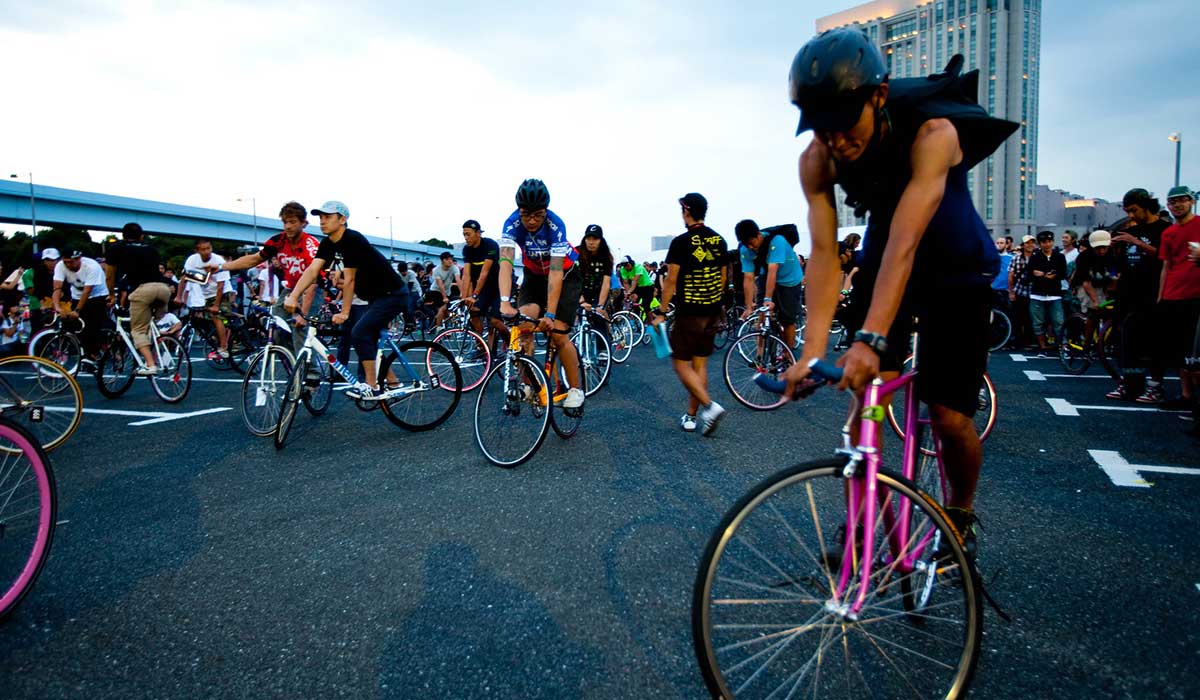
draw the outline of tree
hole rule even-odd
[[[441,239],[432,236],[431,238],[417,242],[423,245],[427,245],[433,247],[438,247],[452,250],[453,246]]]

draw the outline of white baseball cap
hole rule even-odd
[[[44,249],[41,253],[41,260],[56,260],[61,259],[61,255],[57,249],[52,247]]]

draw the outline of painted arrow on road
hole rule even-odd
[[[1116,451],[1100,450],[1087,450],[1091,456],[1117,486],[1147,488],[1154,484],[1141,478],[1140,472],[1153,472],[1173,474],[1180,474],[1200,476],[1200,469],[1151,465],[1141,465],[1131,464]]]

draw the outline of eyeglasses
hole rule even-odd
[[[531,221],[545,220],[547,213],[545,209],[534,212],[528,212],[523,210],[519,212],[519,215],[522,220]]]

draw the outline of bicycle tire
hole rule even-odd
[[[19,425],[5,419],[0,419],[0,443],[6,456],[0,462],[0,492],[6,495],[0,502],[0,523],[4,523],[5,537],[0,540],[0,561],[17,561],[19,568],[14,566],[12,572],[0,571],[0,622],[8,619],[33,588],[49,557],[56,525],[57,501],[56,482],[47,452],[34,436]],[[28,466],[21,468],[17,461],[28,460]],[[36,499],[37,506],[30,505]]]
[[[630,355],[635,344],[634,330],[629,320],[622,316],[614,316],[610,326],[610,334],[612,338],[611,346],[612,360],[619,364],[624,363]]]
[[[463,328],[450,328],[438,334],[433,341],[447,349],[458,364],[463,376],[462,392],[468,392],[476,388],[484,381],[491,366],[491,354],[484,339],[478,334],[471,330]]]
[[[1100,324],[1099,336],[1100,340],[1098,351],[1099,359],[1104,369],[1114,380],[1121,381],[1123,377],[1123,368],[1121,362],[1121,357],[1123,342],[1123,324],[1107,320]]]
[[[1086,352],[1085,320],[1082,316],[1074,315],[1065,320],[1063,327],[1062,337],[1058,348],[1060,361],[1067,373],[1074,375],[1083,374],[1090,367],[1091,361]]]
[[[300,358],[296,361],[288,378],[287,387],[280,409],[279,418],[274,432],[273,441],[276,451],[282,450],[285,445],[296,415],[303,391],[303,383],[308,354],[302,352]]]
[[[849,562],[851,583],[843,600],[835,596],[834,570],[840,572],[844,557],[837,547],[833,525],[846,523],[845,457],[804,463],[778,472],[759,483],[726,512],[705,546],[693,587],[691,618],[694,650],[706,686],[714,698],[780,697],[787,694],[785,685],[803,697],[829,697],[833,692],[821,692],[821,684],[835,684],[839,695],[885,697],[922,696],[917,686],[936,686],[934,697],[961,698],[967,694],[979,659],[983,624],[982,599],[974,569],[941,507],[904,477],[880,469],[877,482],[885,510],[907,503],[916,517],[924,517],[911,541],[921,540],[924,526],[946,538],[949,551],[938,574],[948,578],[958,571],[960,585],[941,587],[948,596],[962,596],[961,607],[939,603],[937,616],[890,606],[898,598],[891,590],[899,561],[885,532],[876,532],[876,549],[871,553],[872,575],[862,618],[856,620],[842,614],[838,607],[859,591],[862,556]],[[905,660],[932,659],[924,668],[907,662],[902,671],[873,639],[890,643],[888,649],[924,648]],[[944,641],[954,647],[947,653],[928,648],[947,627],[952,633]],[[727,623],[731,616],[747,610],[759,614],[748,624]],[[804,669],[826,663],[845,663],[845,672],[816,668],[810,676]],[[912,641],[898,645],[882,638],[882,634],[911,635]],[[803,667],[792,658],[804,660],[803,646],[818,644]],[[776,611],[787,618],[770,625],[763,616]],[[828,540],[819,510],[827,513]],[[871,622],[876,624],[870,637],[862,628]],[[785,560],[767,559],[779,553],[792,555]],[[942,678],[934,663],[950,669]],[[887,518],[879,517],[876,528],[886,528]],[[781,670],[767,668],[774,663],[789,664]],[[864,686],[861,693],[848,689],[852,684]],[[757,669],[752,663],[767,656]],[[958,611],[963,621],[950,619]],[[875,668],[859,668],[870,661]],[[811,520],[807,526],[794,518]],[[814,685],[800,689],[802,681]],[[918,678],[920,672],[935,675]]]
[[[566,409],[561,406],[561,402],[548,398],[550,426],[558,437],[565,440],[572,438],[577,432],[582,422],[585,405],[575,409]],[[548,397],[553,397],[565,395],[569,387],[569,383],[565,370],[561,364],[559,354],[555,352],[551,360],[551,370],[547,375]],[[586,398],[588,386],[588,375],[580,366],[580,379]]]
[[[502,468],[514,468],[529,460],[543,443],[549,431],[549,413],[545,404],[538,402],[537,397],[548,383],[545,374],[537,362],[525,355],[509,354],[492,368],[477,394],[474,421],[474,431],[476,443],[484,457],[491,463]],[[509,396],[505,374],[513,376],[513,395]],[[519,445],[515,452],[503,449],[510,443]],[[515,437],[511,434],[518,430],[523,434]]]
[[[998,351],[1006,345],[1011,335],[1011,321],[1007,315],[999,309],[992,309],[989,324],[989,351]]]
[[[738,338],[726,351],[722,368],[722,374],[726,387],[738,402],[753,410],[766,411],[781,407],[786,401],[784,396],[766,391],[753,380],[759,374],[766,374],[774,379],[781,380],[782,376],[796,360],[791,348],[778,336],[756,332]]]
[[[442,346],[430,341],[417,340],[404,343],[397,348],[404,356],[408,366],[414,373],[424,370],[423,376],[396,371],[396,376],[402,385],[414,389],[413,393],[392,399],[377,401],[386,417],[394,424],[410,432],[424,432],[438,427],[453,415],[461,399],[462,391],[462,374],[451,353]],[[377,375],[384,378],[400,357],[391,350],[382,361]]]
[[[123,340],[109,346],[102,354],[97,366],[95,374],[98,389],[103,396],[110,399],[120,398],[132,386],[135,376],[134,372],[138,365],[130,349]]]
[[[6,374],[6,383],[15,393],[7,396],[0,394],[0,414],[31,434],[47,452],[53,451],[71,437],[80,424],[83,412],[82,391],[76,379],[63,367],[45,358],[23,355],[0,358],[0,373]],[[0,443],[0,455],[7,449]]]
[[[581,338],[581,332],[571,339],[575,343],[580,362],[581,372],[587,374],[586,387],[586,396],[592,396],[607,384],[611,373],[611,349],[607,339],[600,331],[593,328],[588,332],[589,342],[586,350],[580,349],[576,338]]]
[[[229,357],[221,357],[219,350],[219,344],[214,329],[208,329],[207,331],[201,332],[202,348],[206,364],[211,368],[220,371],[232,369],[232,365]]]
[[[979,403],[974,418],[977,434],[981,443],[985,442],[994,429],[998,418],[998,401],[995,386],[989,375],[985,372],[982,377],[979,395]],[[896,406],[903,407],[903,391],[897,391],[893,396],[893,400],[887,405],[886,412],[888,422],[896,436],[903,439],[904,433],[901,423],[902,411],[897,411]],[[911,354],[903,364],[904,371],[910,371],[912,358]],[[923,444],[919,453],[928,456],[933,456],[928,447]]]
[[[59,331],[52,327],[45,327],[33,334],[28,343],[27,354],[34,356],[41,356],[41,347],[59,332]]]
[[[181,402],[189,393],[192,380],[192,372],[191,363],[178,340],[169,336],[161,336],[157,339],[159,360],[162,364],[159,373],[149,377],[154,392],[162,401],[172,404]]]
[[[60,332],[44,342],[38,356],[42,357],[61,366],[73,376],[78,374],[83,356],[81,343],[75,335],[65,332]]]
[[[247,328],[243,326],[236,329],[227,329],[228,339],[229,365],[238,375],[244,375],[250,358],[257,350]]]
[[[310,378],[306,369],[304,381],[305,385],[301,395],[302,402],[309,414],[315,417],[324,414],[332,401],[334,378],[332,368],[329,363],[319,360],[313,355],[309,355],[308,363],[314,367],[317,378]]]
[[[242,381],[242,398],[241,411],[244,424],[252,435],[264,437],[272,434],[278,423],[278,416],[291,372],[293,361],[290,352],[281,346],[272,345],[255,355],[251,360]]]

